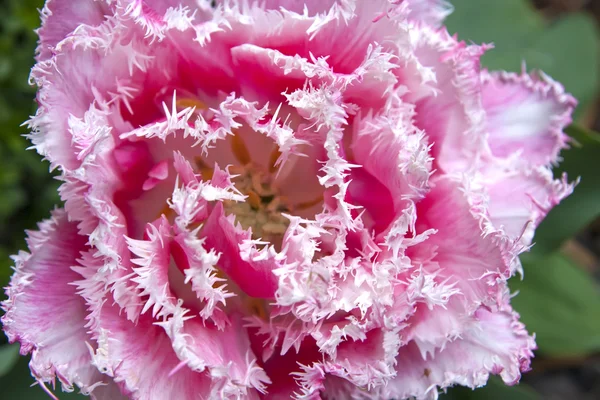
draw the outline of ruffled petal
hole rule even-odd
[[[414,116],[414,108],[397,100],[386,105],[384,114],[374,117],[366,117],[354,121],[354,130],[347,156],[349,160],[361,166],[351,171],[349,190],[349,195],[355,203],[364,207],[374,221],[376,234],[382,231],[407,207],[407,200],[417,200],[423,197],[428,189],[428,182],[431,172],[431,160],[428,152],[429,148],[424,135],[413,126],[411,121]]]
[[[434,180],[434,186],[426,198],[417,205],[417,230],[435,229],[436,233],[430,236],[427,241],[416,247],[414,251],[408,253],[414,262],[423,262],[426,272],[434,275],[436,281],[445,283],[460,290],[462,300],[466,308],[472,310],[482,303],[495,302],[499,289],[496,281],[509,278],[512,272],[502,248],[493,235],[485,235],[476,211],[472,209],[464,190],[459,183],[448,178]]]
[[[487,130],[489,134],[488,142],[493,155],[500,158],[511,158],[515,163],[535,166],[555,163],[561,149],[565,148],[569,138],[562,131],[571,121],[571,116],[577,100],[565,92],[561,85],[542,73],[534,74],[520,74],[501,72],[491,73],[483,72],[482,77],[482,101],[486,114]]]
[[[184,31],[193,28],[194,23],[200,23],[208,20],[212,17],[213,13],[210,2],[206,0],[118,0],[117,12],[123,13],[123,17],[132,18],[144,31],[146,37],[152,40],[163,40],[168,35],[170,30]]]
[[[234,216],[226,216],[223,209],[222,203],[218,203],[207,220],[203,227],[202,234],[208,247],[226,255],[220,262],[220,266],[223,271],[231,279],[248,295],[252,297],[269,299],[274,297],[277,286],[277,277],[272,273],[276,264],[266,262],[256,262],[242,258],[241,250],[244,243],[252,240],[249,232],[242,229],[241,225],[236,224]]]
[[[112,306],[106,302],[102,307],[98,315],[98,322],[100,327],[98,333],[98,348],[94,356],[93,361],[100,371],[114,378],[120,386],[122,391],[131,399],[142,400],[156,400],[170,398],[184,399],[201,398],[209,398],[211,389],[210,378],[206,373],[194,372],[185,365],[181,366],[181,362],[174,352],[170,339],[162,328],[153,324],[153,320],[147,316],[141,317],[136,325],[121,316],[118,307]]]
[[[86,329],[86,305],[84,300],[76,294],[77,290],[74,284],[81,276],[70,268],[79,264],[78,259],[86,247],[87,237],[78,235],[76,224],[69,222],[65,210],[55,210],[51,219],[39,224],[40,231],[29,233],[28,243],[31,254],[23,252],[14,257],[16,264],[16,270],[6,291],[8,299],[1,304],[6,313],[2,318],[3,329],[11,342],[17,341],[21,343],[21,354],[32,353],[30,365],[31,373],[41,385],[54,382],[55,378],[59,379],[64,391],[73,391],[75,384],[84,393],[96,393],[95,387],[109,383],[109,379],[101,375],[91,363],[90,349],[87,344],[91,340]]]
[[[468,46],[449,35],[445,28],[435,30],[428,26],[415,26],[412,30],[408,49],[404,46],[405,51],[410,55],[409,60],[422,77],[421,80],[405,80],[409,90],[405,97],[416,105],[415,125],[425,131],[432,146],[432,154],[435,160],[435,166],[446,172],[464,171],[475,168],[477,160],[487,154],[484,130],[485,113],[481,104],[481,84],[479,59],[488,46]]]
[[[159,323],[164,328],[172,342],[172,346],[179,358],[192,370],[200,372],[206,370],[211,379],[210,385],[212,393],[218,394],[218,398],[257,398],[259,393],[265,393],[271,380],[260,366],[251,350],[247,332],[243,327],[239,316],[233,317],[229,326],[222,330],[214,326],[208,326],[202,322],[180,314],[175,314],[170,320]]]
[[[308,338],[305,340],[301,340],[302,351],[297,353],[295,352],[288,352],[284,355],[275,355],[264,362],[264,368],[267,374],[271,377],[273,384],[268,386],[268,391],[264,398],[270,400],[294,398],[299,390],[296,374],[302,371],[302,365],[310,365],[320,358],[318,348],[312,339]],[[261,347],[260,336],[254,337],[255,342]]]
[[[104,21],[98,35],[93,36],[83,33],[71,36],[61,42],[61,46],[52,58],[36,64],[31,73],[31,79],[39,88],[37,96],[38,108],[36,115],[27,122],[32,131],[30,137],[38,152],[47,158],[53,168],[60,167],[71,171],[81,165],[81,160],[90,149],[89,145],[103,135],[110,134],[112,130],[132,129],[117,111],[121,106],[126,107],[136,90],[129,85],[134,71],[145,70],[150,57],[143,54],[142,45],[135,40],[126,45],[114,40],[118,36],[118,32],[113,35],[103,31],[115,28],[115,17]],[[100,66],[101,73],[92,73]]]
[[[475,388],[485,385],[490,374],[500,375],[505,383],[512,385],[518,382],[522,372],[528,371],[535,344],[533,338],[527,334],[522,324],[518,322],[518,315],[508,307],[495,311],[484,308],[478,309],[473,319],[467,326],[461,337],[447,344],[430,355],[423,355],[413,342],[401,347],[397,360],[397,375],[379,392],[382,398],[397,398],[436,399],[438,390],[458,384]]]
[[[491,222],[497,229],[501,229],[511,240],[520,242],[525,247],[531,245],[536,228],[551,209],[572,192],[575,184],[567,182],[566,175],[559,179],[554,179],[551,171],[545,167],[537,167],[537,168],[524,171],[520,170],[488,175],[481,179],[481,185],[487,190],[488,202],[487,208]]]
[[[348,341],[340,346],[335,360],[315,363],[311,365],[302,365],[302,372],[294,374],[299,379],[301,386],[297,399],[317,399],[320,391],[324,398],[354,398],[363,395],[374,387],[385,386],[389,380],[396,375],[395,367],[396,359],[400,345],[400,340],[397,332],[376,329],[367,333],[361,341]]]
[[[440,26],[448,15],[452,12],[453,8],[449,2],[445,0],[407,0],[411,12],[409,15],[410,18],[432,26]]]
[[[108,13],[109,9],[108,5],[103,1],[89,0],[80,1],[77,7],[72,7],[72,3],[67,0],[47,0],[41,12],[41,27],[37,32],[40,38],[37,50],[37,61],[44,61],[52,57],[55,47],[70,34],[77,29],[83,30],[87,27],[95,27],[101,24]]]
[[[164,217],[154,224],[148,225],[148,241],[129,240],[131,251],[139,257],[132,261],[141,267],[133,269],[137,276],[131,280],[138,283],[142,295],[146,300],[142,313],[152,309],[151,316],[157,320],[155,324],[163,327],[172,342],[173,348],[178,357],[194,371],[201,372],[208,370],[211,378],[211,390],[218,388],[225,397],[245,395],[254,388],[264,392],[264,382],[270,382],[260,367],[255,366],[255,359],[250,350],[247,334],[241,326],[239,316],[225,317],[225,321],[215,317],[216,325],[206,320],[215,311],[205,309],[209,307],[214,308],[214,298],[209,298],[220,292],[222,302],[221,306],[225,306],[225,299],[233,295],[218,287],[212,287],[214,293],[208,293],[209,299],[197,297],[183,279],[188,273],[191,266],[198,268],[198,263],[206,263],[208,274],[215,271],[211,263],[216,263],[218,258],[215,254],[202,251],[202,242],[172,228]],[[192,319],[198,311],[207,318],[203,321]],[[216,283],[222,280],[209,275],[207,280]]]
[[[338,0],[268,0],[264,0],[264,8],[268,10],[270,9],[277,10],[283,9],[297,13],[303,13],[304,9],[307,9],[310,16],[328,11]]]

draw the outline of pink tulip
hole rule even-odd
[[[41,386],[59,380],[64,391],[78,390],[97,399],[406,399],[436,399],[439,391],[454,385],[483,386],[491,373],[514,385],[528,368],[536,345],[511,307],[507,280],[520,269],[518,255],[529,248],[536,227],[553,206],[574,189],[565,179],[554,180],[550,169],[568,140],[562,130],[569,123],[575,100],[546,75],[481,71],[479,59],[491,46],[468,45],[449,35],[441,23],[451,8],[442,0],[224,0],[213,7],[205,0],[47,0],[42,16],[37,61],[30,78],[38,87],[38,112],[29,122],[34,147],[61,172],[63,205],[28,238],[30,253],[15,255],[16,271],[7,290],[3,326],[11,342],[20,341],[22,354],[32,353],[31,372]]]

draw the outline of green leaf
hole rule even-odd
[[[535,333],[539,352],[551,356],[581,356],[600,349],[600,288],[592,278],[570,260],[558,252],[544,257],[526,254],[522,257],[525,273],[525,279],[513,278],[510,282],[510,289],[519,291],[518,295],[511,302],[530,332]]]
[[[600,215],[600,134],[572,124],[566,131],[575,141],[569,149],[561,153],[563,160],[555,171],[557,177],[565,171],[572,181],[580,176],[580,182],[575,188],[573,194],[564,200],[552,210],[536,230],[535,243],[532,252],[538,255],[547,254],[557,249],[565,241],[572,237],[580,231],[588,224]]]
[[[470,0],[453,0],[454,12],[446,19],[446,25],[450,33],[457,33],[460,39],[477,43],[494,43],[495,48],[484,55],[482,61],[483,65],[492,69],[501,69],[517,71],[521,69],[521,63],[528,44],[531,40],[531,36],[544,29],[544,21],[531,8],[528,2],[521,0],[493,0],[487,1],[485,7],[481,7],[481,3]]]
[[[28,358],[24,357],[20,357],[14,368],[5,376],[0,377],[0,399],[49,400],[49,396],[39,385],[31,386],[35,382],[30,373],[28,366]],[[77,389],[72,393],[65,393],[60,390],[60,384],[57,384],[57,390],[52,391],[62,400],[89,400],[89,397],[76,393]]]
[[[572,94],[576,97],[580,104],[576,118],[595,99],[599,88],[599,40],[597,27],[590,15],[582,13],[575,13],[562,18],[551,25],[541,34],[536,37],[525,55],[525,60],[529,68],[540,69],[561,83]]]
[[[13,273],[12,266],[14,264],[10,258],[9,259],[9,254],[7,250],[2,246],[0,246],[0,287],[6,287],[10,281],[10,277]]]
[[[531,7],[530,2],[526,0],[488,0],[483,8],[480,2],[469,0],[452,0],[455,10],[446,22],[450,33],[458,33],[459,38],[478,43],[494,43],[495,47],[482,57],[482,65],[493,70],[520,71],[523,60],[529,69],[540,69],[564,85],[580,102],[576,115],[580,115],[595,97],[599,86],[599,70],[600,56],[598,42],[598,29],[592,17],[583,13],[574,13],[566,15],[554,23],[547,21]]]
[[[18,360],[19,356],[19,344],[7,344],[0,346],[0,377],[4,376],[11,370]]]

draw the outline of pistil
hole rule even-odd
[[[244,166],[231,167],[230,171],[237,175],[233,180],[236,187],[239,191],[248,196],[246,202],[224,201],[224,207],[226,212],[234,214],[244,229],[252,228],[253,238],[271,242],[279,249],[289,222],[289,220],[281,214],[290,212],[291,208],[288,204],[287,199],[282,196],[274,186],[272,174],[263,170],[260,166],[250,163]]]

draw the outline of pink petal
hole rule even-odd
[[[264,8],[278,10],[282,8],[286,10],[301,14],[304,10],[304,8],[308,8],[309,16],[328,11],[337,0],[269,0],[264,1]]]
[[[428,187],[428,180],[431,173],[431,160],[428,152],[429,148],[423,137],[412,124],[413,108],[404,104],[392,103],[386,106],[385,115],[363,119],[356,121],[348,156],[354,162],[362,166],[361,170],[353,169],[351,175],[352,182],[349,187],[349,195],[369,212],[379,228],[378,232],[387,228],[393,218],[406,207],[406,199],[419,199],[424,195]],[[366,203],[375,201],[380,202],[380,205]]]
[[[400,345],[400,337],[396,332],[379,329],[375,329],[368,332],[363,341],[348,341],[339,346],[335,361],[325,363],[325,369],[328,374],[346,379],[357,389],[361,387],[374,387],[387,384],[388,381],[396,375],[395,366],[395,361]]]
[[[495,301],[499,289],[495,281],[501,277],[508,278],[511,273],[510,265],[506,263],[509,255],[503,253],[503,249],[492,235],[485,236],[475,211],[471,209],[467,196],[460,190],[460,186],[449,179],[440,179],[435,181],[435,186],[425,199],[418,204],[417,230],[420,224],[423,230],[431,227],[437,231],[434,235],[430,236],[426,242],[414,249],[413,262],[421,259],[431,265],[426,269],[435,274],[438,279],[452,285],[461,291],[461,296],[467,308],[471,308],[483,302]],[[418,253],[428,248],[432,253]]]
[[[298,151],[304,156],[296,155],[291,155],[287,161],[279,168],[275,179],[275,183],[280,191],[282,196],[286,197],[292,204],[298,205],[303,203],[307,205],[314,203],[314,205],[303,210],[294,210],[294,214],[302,216],[304,212],[307,217],[311,217],[322,210],[322,206],[321,202],[314,202],[323,196],[324,189],[319,182],[318,178],[320,169],[322,165],[321,162],[325,157],[322,150],[315,146],[306,145],[304,146],[299,146]]]
[[[411,63],[416,61],[415,68],[421,76],[421,80],[405,80],[409,90],[407,98],[416,104],[416,115],[415,124],[425,132],[432,147],[432,152],[436,165],[448,172],[466,169],[473,164],[474,160],[486,151],[484,131],[485,113],[481,105],[480,94],[481,85],[479,59],[488,46],[468,46],[449,35],[445,28],[435,30],[430,27],[418,25],[413,28],[413,39],[411,45],[415,58]]]
[[[303,351],[297,354],[294,352],[288,352],[282,356],[274,356],[264,363],[264,369],[274,383],[268,387],[268,392],[265,398],[271,400],[293,398],[299,387],[294,373],[298,373],[302,370],[301,365],[309,365],[316,361],[319,357],[318,349],[315,344],[310,338],[302,342]]]
[[[258,397],[258,392],[265,393],[267,385],[271,383],[270,379],[262,368],[256,364],[256,359],[251,350],[247,332],[242,326],[240,318],[234,318],[231,324],[221,331],[214,326],[208,326],[199,320],[176,314],[172,319],[157,324],[162,326],[172,340],[173,348],[180,359],[186,363],[188,367],[195,371],[201,372],[206,368],[212,380],[211,384],[213,391],[219,391],[221,397],[242,397],[254,398]]]
[[[210,378],[206,373],[197,373],[187,367],[179,368],[175,374],[169,374],[178,367],[181,362],[173,350],[170,339],[162,328],[153,324],[153,320],[148,316],[142,316],[136,325],[120,315],[118,307],[110,306],[107,301],[101,309],[99,317],[100,335],[98,340],[99,346],[94,357],[94,363],[101,371],[113,377],[130,399],[162,399],[171,398],[186,399],[198,396],[208,397],[211,389]]]
[[[144,182],[143,186],[141,190],[148,191],[156,187],[158,184],[167,179],[169,171],[169,166],[168,161],[164,160],[154,166],[148,173],[148,178]]]
[[[354,169],[350,175],[351,182],[348,189],[347,201],[355,205],[359,205],[364,208],[371,220],[366,222],[368,227],[378,234],[385,230],[390,224],[394,217],[394,204],[393,199],[388,189],[374,177],[363,169]]]
[[[218,284],[220,280],[215,275],[218,258],[214,251],[207,252],[203,247],[203,241],[196,239],[191,232],[179,232],[178,228],[171,226],[164,216],[153,224],[147,225],[146,240],[128,240],[130,250],[137,257],[131,261],[140,267],[133,269],[136,276],[132,278],[145,298],[143,313],[151,309],[153,317],[164,319],[181,312],[181,306],[200,314],[205,319],[211,318],[221,328],[229,321],[220,313],[212,314],[226,304],[226,298],[234,296]],[[187,285],[191,279],[192,285]]]
[[[100,270],[104,285],[112,285],[115,299],[127,313],[128,318],[135,319],[139,313],[140,307],[135,286],[129,280],[132,266],[125,238],[132,224],[128,224],[128,209],[122,208],[118,194],[125,182],[123,178],[127,173],[122,174],[119,166],[112,156],[113,147],[107,145],[105,137],[98,139],[104,143],[103,151],[91,158],[83,160],[82,166],[74,171],[66,171],[63,176],[65,182],[60,189],[62,195],[65,199],[65,208],[73,220],[79,222],[78,226],[82,233],[88,235],[92,253],[86,260],[83,270],[91,269],[92,273],[87,274],[79,270],[77,271],[86,278],[93,278],[93,271]],[[142,161],[140,170],[144,170],[144,157],[132,157],[135,162],[131,165],[134,177],[139,173],[138,161]],[[132,190],[141,191],[141,181],[137,181]],[[125,152],[124,154],[137,154],[136,150],[132,153]]]
[[[395,376],[395,364],[400,342],[397,332],[376,329],[369,332],[362,340],[347,342],[340,346],[338,354],[334,360],[317,362],[310,364],[301,364],[302,372],[294,373],[301,386],[296,397],[297,399],[348,398],[362,397],[370,393],[373,388],[385,386],[389,380]]]
[[[179,151],[175,151],[173,155],[173,162],[174,168],[179,177],[184,185],[199,184],[199,179],[191,165],[186,159]]]
[[[281,93],[285,91],[292,91],[302,87],[307,76],[300,70],[293,71],[294,63],[299,64],[299,56],[292,57],[275,50],[248,44],[244,44],[231,49],[232,60],[238,77],[242,85],[242,94],[245,98],[259,100],[263,102],[282,99]],[[261,85],[268,76],[273,81],[268,85]]]
[[[212,12],[209,1],[203,0],[196,1],[192,0],[132,0],[127,2],[127,7],[123,9],[125,15],[133,18],[135,22],[143,28],[147,37],[151,37],[161,40],[173,29],[182,30],[191,29],[193,26],[193,22],[204,22],[212,16]]]
[[[433,26],[440,26],[448,15],[452,12],[453,8],[449,1],[443,0],[403,0],[408,2],[411,12],[409,15],[410,18]]]
[[[244,241],[250,241],[252,236],[239,225],[235,226],[233,217],[227,217],[224,213],[222,203],[218,202],[203,227],[202,234],[205,238],[206,246],[226,255],[219,264],[221,268],[248,296],[259,298],[273,298],[277,285],[276,277],[272,272],[274,265],[268,262],[264,263],[247,260],[243,260],[240,254],[240,248]]]
[[[566,176],[559,180],[554,180],[551,171],[542,166],[528,171],[514,171],[486,177],[484,184],[488,190],[489,202],[488,212],[492,223],[496,228],[504,230],[510,239],[521,242],[524,246],[529,246],[532,241],[535,229],[544,218],[550,210],[573,191],[574,185],[567,183]]]
[[[85,393],[96,392],[95,385],[102,382],[110,384],[110,380],[103,377],[91,364],[90,350],[87,344],[92,341],[86,330],[86,308],[85,301],[77,295],[77,289],[74,284],[82,277],[70,268],[77,265],[80,253],[86,249],[86,237],[78,235],[76,224],[69,222],[66,213],[62,210],[55,210],[51,219],[39,224],[39,231],[29,233],[28,243],[31,254],[23,252],[14,257],[16,264],[16,271],[6,292],[8,299],[1,304],[6,313],[2,318],[3,329],[11,342],[20,341],[22,354],[32,353],[30,367],[32,375],[41,383],[53,382],[57,376],[65,391],[72,391],[74,384]]]
[[[82,162],[78,159],[79,149],[88,147],[87,142],[97,136],[109,134],[111,129],[127,127],[127,124],[115,110],[121,104],[127,103],[129,98],[135,90],[124,84],[133,72],[134,64],[136,69],[145,69],[148,59],[140,55],[140,50],[124,46],[114,46],[106,57],[103,49],[83,50],[90,37],[83,35],[69,37],[63,41],[60,51],[53,58],[36,64],[32,70],[31,79],[39,88],[37,99],[39,107],[36,115],[29,120],[28,124],[32,130],[30,137],[39,152],[50,160],[52,168],[58,166],[71,170],[79,166]],[[108,41],[107,46],[111,43],[112,37],[100,37],[98,41]],[[104,29],[110,26],[110,22],[105,21]],[[94,72],[99,66],[102,73]]]
[[[164,217],[154,225],[149,225],[148,232],[149,240],[141,241],[129,240],[130,249],[138,257],[132,261],[139,265],[134,271],[138,275],[132,280],[138,284],[142,295],[147,298],[142,313],[152,309],[152,317],[161,320],[155,324],[163,327],[173,343],[173,348],[179,359],[185,362],[192,370],[201,372],[208,368],[213,381],[211,385],[231,394],[244,395],[249,389],[252,393],[254,388],[264,392],[264,383],[271,382],[262,370],[254,365],[255,359],[250,350],[247,334],[241,326],[239,317],[227,318],[227,324],[220,323],[216,325],[206,321],[192,320],[193,314],[198,311],[207,318],[212,316],[212,310],[205,310],[204,300],[214,301],[220,291],[223,306],[227,297],[232,297],[221,289],[211,286],[212,292],[203,292],[205,298],[198,298],[185,284],[185,280],[177,281],[173,274],[179,269],[187,276],[190,268],[198,269],[204,267],[207,273],[215,272],[213,264],[219,259],[215,254],[201,251],[202,242],[184,234],[174,233]],[[213,275],[211,283],[217,283]],[[212,277],[206,277],[209,285]],[[209,265],[198,266],[201,262]],[[207,307],[215,307],[209,303]]]
[[[201,305],[200,316],[205,320],[211,319],[220,330],[230,322],[223,309],[227,304],[229,298],[235,296],[227,286],[221,283],[222,279],[217,276],[217,263],[219,256],[212,250],[208,253],[203,247],[203,241],[195,238],[195,232],[178,234],[172,246],[172,256],[175,248],[181,249],[179,252],[184,261],[175,261],[178,267],[183,265],[182,276],[183,281],[178,284],[181,289],[187,282],[191,283],[193,294],[188,290],[179,290],[178,296],[184,301],[184,306],[188,300],[194,306]],[[177,291],[177,284],[170,274],[170,283],[173,290]],[[169,266],[169,274],[179,271]],[[182,297],[183,292],[187,294],[187,299]],[[233,300],[234,304],[238,304]]]
[[[402,8],[399,14],[406,13],[406,6],[391,4],[386,0],[376,0],[367,3],[349,0],[317,2],[313,1],[307,3],[308,15],[303,15],[303,5],[291,0],[283,2],[269,1],[268,6],[274,8],[289,6],[291,10],[281,13],[266,13],[260,8],[251,8],[248,13],[256,23],[251,27],[245,26],[241,27],[235,26],[234,30],[246,31],[248,36],[253,38],[248,41],[259,47],[271,49],[292,57],[298,56],[305,59],[327,57],[327,61],[336,73],[351,73],[361,64],[368,49],[373,42],[383,42],[398,32],[397,26],[391,18],[382,19],[390,9]],[[239,16],[232,12],[231,17],[241,20]],[[238,44],[244,43],[238,40]]]
[[[167,178],[168,174],[168,161],[164,160],[159,163],[158,163],[148,172],[148,176],[159,180],[164,180]]]
[[[71,1],[61,0],[47,0],[41,12],[42,22],[42,27],[37,31],[40,38],[37,50],[37,61],[44,61],[52,57],[54,48],[64,39],[70,34],[80,27],[86,25],[92,27],[100,25],[103,21],[108,12],[108,6],[102,1],[88,0],[80,1],[77,7],[72,7]]]
[[[397,375],[388,385],[379,392],[382,398],[406,398],[414,396],[417,400],[435,398],[438,388],[444,388],[457,384],[475,388],[485,385],[490,374],[499,374],[506,383],[512,385],[518,381],[522,372],[527,372],[535,344],[533,338],[527,335],[522,324],[517,321],[517,315],[508,308],[492,312],[484,308],[480,308],[462,336],[438,349],[433,354],[423,357],[415,344],[411,343],[401,348],[397,360]]]
[[[577,100],[565,92],[562,86],[542,73],[529,75],[525,73],[520,75],[502,72],[490,74],[483,72],[482,100],[486,113],[489,136],[489,145],[493,154],[498,157],[504,158],[515,156],[517,162],[529,165],[546,165],[557,161],[559,151],[566,146],[568,138],[562,131],[571,121],[571,116]]]

